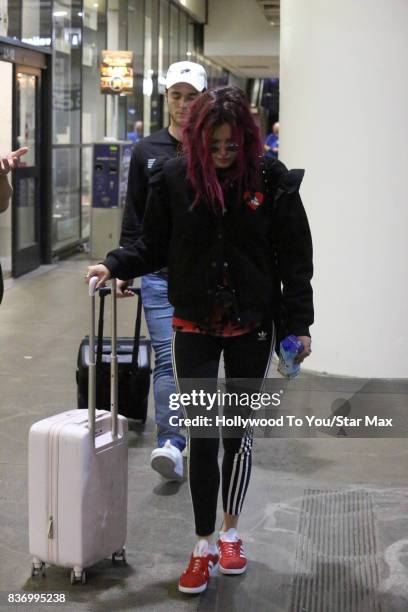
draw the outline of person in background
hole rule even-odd
[[[281,333],[296,335],[304,346],[296,359],[301,363],[311,352],[309,327],[313,322],[312,265],[312,243],[307,217],[298,192],[303,173],[287,170],[280,161],[261,157],[262,144],[244,92],[233,86],[204,92],[192,105],[183,138],[185,158],[168,160],[151,178],[151,190],[140,238],[136,244],[110,252],[104,263],[88,268],[87,281],[96,275],[99,287],[111,277],[132,278],[168,264],[169,299],[174,307],[173,361],[178,392],[192,394],[190,383],[210,381],[211,389],[216,390],[220,358],[223,353],[227,391],[239,389],[235,380],[251,379],[250,395],[262,389],[275,345],[275,320]],[[247,560],[238,530],[238,523],[250,480],[253,430],[250,424],[235,424],[234,417],[249,417],[253,414],[250,407],[238,403],[223,405],[224,413],[234,424],[222,428],[223,457],[221,475],[218,464],[219,430],[209,423],[207,432],[189,426],[189,479],[197,538],[188,566],[179,578],[179,591],[191,594],[203,592],[217,567],[223,574],[240,575],[247,569]],[[216,542],[215,530],[218,491],[222,479],[223,522]],[[204,401],[198,406],[198,415],[215,418],[218,412]],[[186,416],[194,418],[197,414],[189,402],[184,405]]]
[[[128,132],[127,137],[127,139],[131,141],[135,144],[140,141],[143,137],[143,123],[141,120],[137,120],[134,124],[134,131],[132,132]]]
[[[274,122],[272,125],[272,129],[271,133],[267,137],[264,145],[265,157],[278,158],[279,148],[279,122]]]
[[[127,196],[120,241],[120,245],[125,247],[134,243],[139,237],[144,216],[148,192],[149,176],[162,161],[175,157],[181,149],[182,130],[187,118],[190,105],[207,87],[207,76],[205,70],[201,65],[187,61],[173,63],[169,68],[166,77],[166,97],[170,120],[169,126],[144,138],[135,145],[130,163]],[[169,410],[169,397],[175,390],[171,350],[173,308],[168,300],[168,276],[166,268],[143,276],[141,283],[142,300],[149,333],[155,353],[155,364],[153,376],[153,384],[157,433],[157,448],[151,452],[151,467],[167,480],[180,481],[183,477],[183,461],[182,452],[186,446],[185,436],[181,433],[180,427],[169,424],[169,417],[175,413]],[[118,281],[118,297],[130,297],[135,294],[125,290],[129,283]]]
[[[5,211],[8,207],[10,198],[12,194],[12,189],[9,183],[7,176],[12,170],[19,166],[21,157],[27,153],[28,149],[23,146],[16,151],[12,152],[5,156],[0,158],[0,213]],[[0,263],[0,304],[2,301],[4,290],[1,265]]]

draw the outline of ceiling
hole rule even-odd
[[[215,0],[209,0],[208,20],[205,29],[205,38],[204,53],[213,60],[218,63],[237,76],[245,78],[269,78],[279,76],[279,48],[280,26],[280,0]]]
[[[280,26],[280,0],[256,0],[261,10],[269,24],[275,26]]]
[[[211,56],[212,59],[223,66],[232,73],[238,76],[248,78],[269,78],[273,76],[279,76],[279,57],[275,56],[235,56],[228,55],[230,56]]]

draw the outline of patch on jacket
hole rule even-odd
[[[252,194],[248,191],[244,193],[244,199],[248,205],[252,210],[255,210],[263,203],[264,199],[264,194],[260,192],[256,192]]]

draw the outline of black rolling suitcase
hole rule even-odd
[[[126,417],[145,422],[147,414],[151,369],[151,344],[149,340],[140,336],[141,322],[141,298],[140,289],[130,288],[138,297],[138,303],[134,338],[120,336],[117,340],[118,381],[118,412]],[[100,302],[96,356],[96,408],[110,410],[111,401],[110,390],[110,384],[111,338],[103,337],[103,328],[105,297],[110,294],[110,288],[103,288],[99,290]],[[78,408],[87,408],[88,404],[89,340],[86,336],[82,341],[79,348],[76,373],[78,396]]]

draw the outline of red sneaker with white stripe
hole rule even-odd
[[[197,551],[197,546],[196,548],[191,556],[188,567],[181,575],[179,581],[179,591],[190,594],[197,594],[202,592],[207,588],[210,576],[212,576],[217,572],[219,561],[219,557],[217,553],[213,554],[209,553],[208,546]],[[199,556],[194,556],[194,553],[198,554]]]
[[[241,574],[245,572],[247,565],[247,559],[244,552],[242,541],[238,536],[236,529],[232,528],[225,532],[220,532],[220,538],[217,543],[220,555],[219,568],[220,572],[224,574]]]

